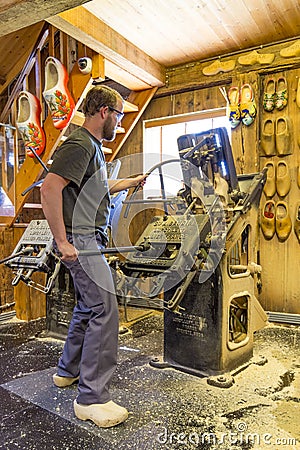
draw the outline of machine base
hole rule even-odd
[[[215,375],[210,375],[204,372],[197,370],[169,363],[163,360],[163,358],[155,358],[149,361],[150,366],[159,369],[163,369],[170,368],[174,369],[196,376],[200,378],[206,378],[207,384],[215,387],[224,388],[228,388],[232,387],[235,382],[234,377],[236,375],[243,371],[247,368],[252,364],[261,366],[267,363],[267,359],[263,356],[258,356],[260,357],[252,358],[251,360],[237,368],[234,371]]]

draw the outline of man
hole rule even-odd
[[[57,374],[53,376],[54,384],[60,387],[69,386],[78,380],[78,395],[74,403],[74,413],[80,420],[91,420],[101,427],[110,427],[122,422],[128,417],[127,410],[112,401],[109,392],[109,385],[117,364],[118,332],[118,308],[110,269],[104,256],[80,256],[80,250],[103,248],[107,243],[107,229],[110,207],[110,194],[145,183],[146,175],[120,180],[107,180],[104,154],[101,149],[103,140],[111,141],[115,138],[116,130],[123,116],[124,101],[118,92],[105,86],[98,86],[92,88],[87,94],[83,107],[85,118],[83,126],[73,131],[55,154],[51,168],[44,181],[41,190],[41,198],[43,210],[54,237],[54,245],[60,253],[62,261],[69,269],[73,279],[77,303],[74,310],[63,352],[58,364]]]

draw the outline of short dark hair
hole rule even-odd
[[[88,92],[85,98],[83,105],[83,113],[87,116],[92,116],[99,111],[102,106],[109,106],[115,108],[117,105],[118,100],[124,101],[121,95],[116,90],[111,88],[107,86],[93,86]]]

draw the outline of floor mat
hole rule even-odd
[[[35,372],[2,384],[1,387],[16,395],[49,412],[55,414],[98,437],[103,450],[116,448],[121,449],[136,448],[137,443],[140,443],[140,449],[149,449],[158,448],[156,440],[160,430],[154,421],[149,420],[149,416],[146,411],[149,407],[149,397],[147,402],[139,401],[138,406],[139,414],[129,413],[129,417],[125,423],[109,429],[100,429],[91,422],[84,422],[75,418],[73,410],[73,402],[77,394],[77,388],[76,384],[67,388],[61,389],[53,385],[52,376],[56,371],[56,367],[44,370]],[[126,397],[126,390],[123,385],[119,390],[114,384],[112,391],[113,397],[116,402],[123,404]],[[156,395],[155,403],[159,399],[159,395]]]

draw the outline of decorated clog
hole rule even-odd
[[[228,96],[227,109],[226,113],[230,123],[232,129],[236,128],[241,122],[241,116],[239,106],[239,88],[236,86],[234,86],[229,89],[227,96]]]
[[[281,110],[285,107],[287,106],[288,100],[288,91],[287,82],[285,77],[279,77],[277,81],[276,94],[275,105],[276,109]]]
[[[270,78],[266,81],[265,90],[263,96],[263,106],[265,111],[269,112],[273,111],[275,107],[276,93],[275,89],[276,85],[275,80],[274,78]]]
[[[249,84],[245,84],[241,87],[240,96],[240,110],[242,122],[247,126],[251,125],[253,122],[257,112],[253,89],[252,88]]]
[[[273,200],[268,200],[265,204],[263,209],[262,216],[260,224],[262,232],[266,240],[268,240],[272,239],[275,233],[275,204]]]
[[[63,65],[59,60],[53,57],[47,57],[45,64],[45,88],[43,94],[43,96],[50,110],[50,111],[54,126],[58,129],[65,128],[71,119],[73,115],[75,107],[75,103],[68,89],[67,85],[69,77],[65,67]]]
[[[39,157],[44,150],[46,141],[44,131],[41,124],[41,107],[39,99],[28,91],[20,91],[17,102],[18,104],[18,112],[16,124],[25,145],[25,149],[27,156],[31,157],[35,156],[31,149],[33,149]]]

